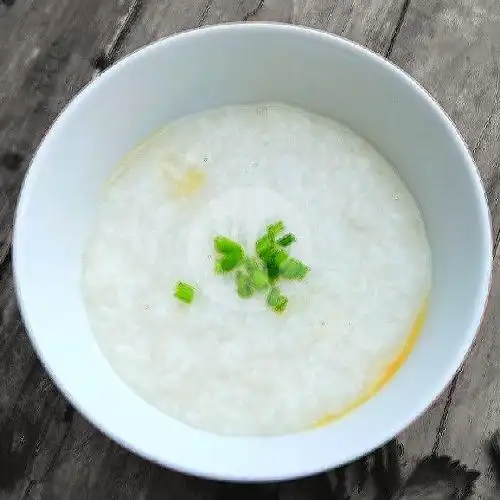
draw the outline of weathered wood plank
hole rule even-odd
[[[95,499],[146,500],[163,499],[168,494],[168,498],[202,500],[213,500],[220,484],[194,478],[172,471],[167,470],[145,461],[113,443],[79,415],[75,414],[68,436],[62,445],[59,453],[45,476],[38,481],[34,482],[27,498],[80,500],[84,498]]]
[[[406,8],[406,0],[372,0],[368,2],[320,0],[296,0],[292,1],[280,0],[239,0],[235,1],[221,0],[208,0],[204,2],[196,2],[192,0],[185,2],[170,2],[164,0],[155,2],[146,1],[136,25],[124,42],[120,55],[124,55],[146,44],[174,33],[202,25],[244,20],[289,22],[337,33],[363,44],[380,53],[385,54],[389,48],[395,31]]]
[[[95,71],[94,63],[97,52],[107,48],[118,28],[137,2],[133,0],[115,0],[108,2],[93,0],[86,2],[44,0],[36,2],[16,2],[0,21],[0,79],[0,193],[2,201],[0,205],[0,228],[11,226],[14,200],[29,159],[49,126],[68,101],[88,82]],[[0,233],[0,262],[5,257],[10,239],[10,231],[3,229]]]
[[[475,483],[479,474],[477,471],[471,470],[459,463],[447,457],[441,457],[431,456],[420,462],[402,489],[393,500],[453,500],[469,498],[474,490]]]
[[[150,0],[144,2],[143,9],[134,27],[124,41],[119,53],[120,57],[146,44],[172,34],[208,24],[239,21],[253,17],[262,7],[263,3],[258,0],[238,0],[234,1],[220,0],[208,0],[200,1],[190,0],[182,2],[172,2],[161,0],[154,2]]]

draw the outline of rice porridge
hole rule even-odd
[[[173,122],[128,154],[116,167],[103,194],[87,244],[83,266],[83,288],[88,317],[99,346],[118,376],[144,399],[164,413],[191,426],[219,434],[236,435],[272,435],[296,432],[334,421],[364,402],[395,374],[410,352],[425,319],[425,307],[431,280],[431,256],[421,215],[410,193],[390,165],[369,143],[341,124],[280,103],[222,107]],[[213,237],[223,233],[242,243],[249,253],[262,229],[275,220],[283,220],[297,237],[292,253],[311,267],[303,282],[287,281],[281,285],[289,303],[284,313],[276,314],[266,308],[265,300],[242,300],[235,292],[232,278],[214,273]],[[196,296],[191,304],[181,303],[172,296],[173,287],[180,280],[195,284]]]

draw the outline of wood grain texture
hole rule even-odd
[[[393,500],[440,500],[463,499],[467,498],[472,494],[479,472],[471,470],[457,462],[452,460],[448,457],[439,457],[431,456],[421,461],[416,468],[406,483],[401,492],[399,492]]]
[[[115,0],[104,2],[97,0],[82,2],[71,0],[56,1],[52,0],[16,2],[4,16],[0,17],[0,166],[0,228],[11,226],[13,203],[28,161],[51,123],[64,106],[89,80],[94,71],[93,63],[97,52],[108,45],[121,22],[136,2],[132,0]],[[10,230],[0,231],[0,262],[5,258],[10,242]]]
[[[362,500],[421,499],[423,490],[415,489],[423,474],[406,481],[416,464],[433,451],[448,453],[482,472],[474,498],[500,498],[494,482],[496,468],[483,441],[500,423],[498,412],[499,377],[495,333],[500,321],[497,310],[490,304],[480,338],[456,383],[412,426],[384,448],[331,473],[276,485],[233,485],[190,478],[143,461],[107,439],[68,405],[58,392],[35,357],[22,326],[13,293],[9,249],[13,207],[27,163],[54,116],[83,85],[118,58],[163,36],[205,24],[243,20],[273,20],[305,25],[341,34],[391,58],[421,81],[453,117],[475,155],[487,187],[495,232],[500,227],[498,145],[500,133],[498,53],[500,49],[500,9],[496,0],[193,0],[178,2],[166,0],[85,0],[2,0],[0,8],[0,500],[23,499],[59,500],[160,499],[224,500],[233,498]],[[442,489],[426,490],[426,500],[462,499],[471,476],[452,474],[457,471],[469,474],[462,466],[441,478]],[[500,282],[498,257],[492,295],[498,301]]]
[[[380,53],[385,54],[389,48],[406,6],[406,0],[372,0],[368,1],[350,0],[335,1],[331,0],[238,0],[234,1],[224,0],[216,0],[173,2],[161,0],[155,2],[149,1],[145,2],[141,15],[134,28],[124,42],[120,55],[124,55],[144,45],[167,35],[203,25],[244,20],[257,21],[278,21],[308,26],[340,34],[365,45]]]

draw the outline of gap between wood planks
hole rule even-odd
[[[389,60],[391,55],[397,38],[409,8],[411,0],[405,0],[402,6],[399,17],[392,35],[387,49],[385,53],[385,57]]]
[[[126,14],[120,19],[116,30],[108,45],[92,61],[92,65],[95,69],[92,78],[94,78],[114,63],[118,52],[124,40],[138,18],[143,5],[143,0],[133,0]]]
[[[124,41],[138,19],[143,6],[143,0],[133,0],[128,11],[119,22],[116,30],[109,44],[93,59],[92,64],[95,69],[93,79],[110,66],[115,63]],[[264,6],[265,0],[259,0],[255,7],[242,16],[242,22],[250,21]],[[198,26],[202,26],[205,22],[214,0],[207,0],[202,13],[198,22]]]

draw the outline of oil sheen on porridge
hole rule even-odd
[[[430,252],[422,219],[414,200],[389,163],[371,145],[342,124],[281,104],[222,107],[173,122],[126,156],[115,169],[105,189],[89,239],[83,264],[83,285],[88,317],[100,348],[117,374],[148,403],[186,424],[215,433],[234,435],[268,435],[294,432],[325,424],[342,416],[368,399],[396,372],[411,351],[423,323],[431,279]],[[268,310],[264,300],[242,300],[235,292],[233,279],[214,274],[213,237],[221,233],[244,243],[248,251],[267,224],[281,219],[298,238],[292,253],[312,268],[304,282],[283,282],[282,289],[289,299],[287,311],[280,315]],[[196,285],[197,296],[189,306],[176,300],[172,294],[176,282],[180,280]]]

